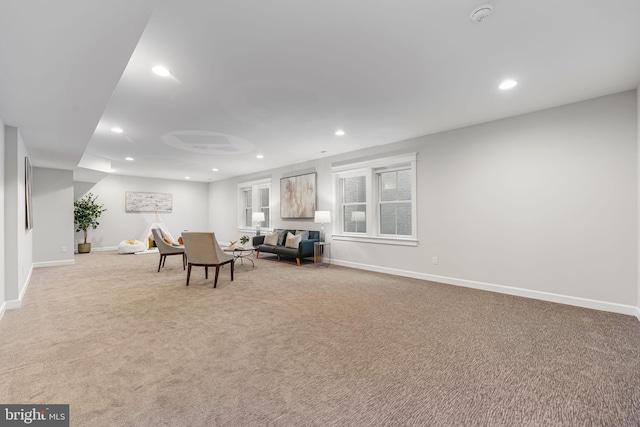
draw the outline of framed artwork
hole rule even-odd
[[[316,172],[307,174],[283,178],[280,181],[280,215],[282,219],[293,218],[313,218],[316,208]]]
[[[25,157],[25,225],[27,230],[33,229],[33,216],[32,195],[32,191],[33,171],[32,166],[28,157]]]
[[[127,213],[136,212],[157,212],[172,213],[172,194],[170,193],[133,192],[126,191],[125,194],[125,210]]]

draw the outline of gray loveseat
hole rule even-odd
[[[255,236],[252,241],[253,245],[256,249],[256,259],[262,253],[268,253],[277,255],[279,261],[281,257],[295,258],[299,267],[302,259],[314,256],[314,243],[320,241],[319,231],[297,230],[292,230],[276,229],[272,232],[278,233],[277,245],[264,244],[266,235]],[[286,240],[288,233],[295,234],[304,233],[308,233],[308,237],[304,234],[297,248],[291,248],[285,247]]]

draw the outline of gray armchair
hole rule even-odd
[[[186,286],[188,286],[192,266],[205,266],[205,278],[208,279],[208,267],[216,267],[214,283],[214,288],[216,288],[220,267],[226,264],[230,264],[231,278],[233,282],[234,266],[234,256],[226,253],[219,246],[215,238],[215,233],[211,232],[183,232],[182,236],[187,258],[187,279]]]
[[[171,245],[166,242],[161,234],[159,230],[155,228],[151,230],[154,237],[154,240],[160,254],[160,259],[158,269],[158,273],[161,267],[164,267],[164,263],[166,262],[166,257],[172,255],[182,255],[183,271],[186,266],[186,260],[185,249],[183,245],[177,246]]]

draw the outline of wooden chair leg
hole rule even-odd
[[[159,265],[158,268],[158,272],[160,272],[160,270],[162,263],[163,257],[164,256],[160,255]]]
[[[301,264],[301,260],[300,258],[296,258],[297,262],[297,266],[300,266]]]
[[[205,279],[208,279],[208,266],[205,266]]]
[[[188,266],[187,275],[187,279],[186,286],[190,285],[189,284],[189,282],[191,270],[192,265],[190,263]]]
[[[231,281],[233,281],[234,277],[234,270],[235,260],[230,263],[231,265]]]
[[[261,252],[257,251],[256,250],[255,256],[257,260],[259,257],[259,253]]]
[[[215,277],[214,282],[214,288],[216,288],[217,284],[218,277],[220,268],[220,265],[216,265]]]
[[[182,255],[183,266],[183,270],[185,270],[187,260],[186,259],[186,253],[183,252]]]

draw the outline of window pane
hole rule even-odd
[[[396,212],[397,214],[397,235],[411,235],[412,233],[411,203],[398,203]]]
[[[411,170],[401,170],[403,171],[398,171],[397,178],[398,189],[397,194],[397,200],[407,201],[411,200]]]
[[[395,204],[380,204],[380,234],[396,234],[396,208]]]
[[[380,193],[381,201],[393,201],[397,200],[397,172],[388,172],[380,173],[379,175]]]
[[[268,188],[264,188],[259,190],[260,200],[260,206],[264,208],[265,207],[269,207],[269,190]]]
[[[270,212],[269,208],[262,208],[262,212],[264,212],[265,216],[265,221],[261,222],[260,226],[263,227],[267,227],[270,223],[269,216]]]
[[[251,227],[252,225],[252,211],[249,207],[249,209],[245,209],[244,222],[244,226],[247,227]]]
[[[366,206],[363,204],[359,204],[355,205],[344,205],[343,210],[343,214],[344,232],[351,232],[366,233],[366,221],[365,214]]]
[[[343,179],[343,203],[357,203],[366,201],[366,182],[364,176],[359,176],[357,177],[349,177]]]
[[[252,207],[252,190],[250,189],[245,189],[244,192],[244,199],[245,207]]]

